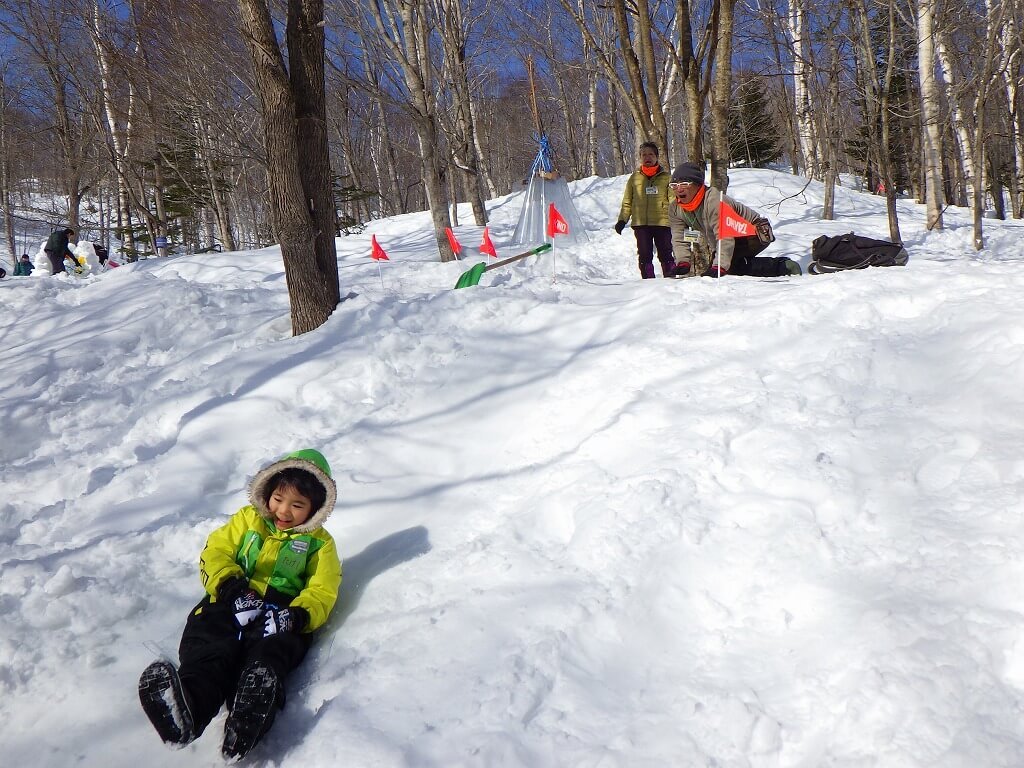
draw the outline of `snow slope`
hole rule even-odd
[[[291,339],[286,288],[278,249],[146,261],[85,278],[8,279],[0,282],[0,617],[0,754],[9,766],[198,766],[219,764],[221,714],[200,740],[179,752],[162,746],[137,704],[137,675],[159,653],[174,657],[184,617],[201,595],[196,563],[207,534],[245,502],[244,484],[264,462],[292,449],[315,445],[327,454],[339,483],[339,504],[328,524],[346,561],[342,598],[320,642],[289,684],[289,704],[249,763],[270,766],[751,766],[1018,766],[1024,763],[1024,558],[1024,271],[1024,223],[986,220],[989,249],[974,254],[967,210],[948,209],[946,231],[924,234],[921,207],[900,201],[910,266],[821,276],[640,281],[632,236],[612,232],[624,180],[591,178],[571,185],[592,241],[487,273],[478,288],[451,291],[458,275],[476,261],[436,263],[427,214],[396,216],[337,243],[344,301],[324,327]],[[839,190],[836,222],[820,221],[821,187],[774,171],[737,171],[730,192],[774,220],[779,240],[768,253],[807,260],[812,237],[849,231],[886,237],[883,200],[848,189]],[[515,228],[520,197],[492,201],[491,235],[500,250]],[[379,267],[368,258],[371,232],[392,257]],[[464,225],[455,232],[471,251],[482,230]]]

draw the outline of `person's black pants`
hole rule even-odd
[[[64,263],[64,259],[62,254],[58,254],[51,251],[45,251],[51,265],[51,275],[55,275],[59,273],[65,273],[66,269]]]
[[[760,276],[754,257],[763,251],[769,244],[762,241],[756,236],[736,237],[731,264],[729,268],[729,274],[736,276]]]
[[[288,632],[257,639],[240,633],[231,612],[221,604],[212,604],[207,596],[193,611],[186,623],[179,648],[179,675],[189,703],[196,735],[200,735],[224,704],[232,702],[241,672],[254,661],[261,661],[274,670],[282,684],[289,673],[301,663],[310,645],[310,635]]]
[[[632,227],[637,244],[638,264],[643,279],[656,277],[653,264],[655,247],[661,266],[663,277],[673,277],[676,262],[673,257],[672,246],[671,228],[667,226],[646,225]]]

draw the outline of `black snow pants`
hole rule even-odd
[[[249,634],[240,633],[230,610],[221,603],[212,603],[207,596],[193,611],[187,620],[179,648],[179,675],[191,710],[196,736],[200,735],[225,703],[231,704],[242,671],[253,662],[262,661],[275,671],[279,681],[284,682],[288,674],[298,666],[305,656],[311,641],[309,634],[287,632],[255,639]]]
[[[47,250],[45,252],[51,264],[51,275],[54,275],[66,272],[63,254],[59,254],[55,252]]]

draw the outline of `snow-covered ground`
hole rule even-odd
[[[783,767],[1021,766],[1024,760],[1024,223],[986,220],[989,249],[974,254],[967,211],[948,209],[945,231],[925,234],[920,206],[900,202],[910,266],[821,276],[640,281],[631,234],[612,232],[624,180],[592,178],[571,185],[592,242],[487,273],[478,288],[452,291],[457,276],[475,262],[437,263],[425,213],[392,218],[337,243],[344,302],[321,329],[292,339],[284,277],[277,249],[152,260],[81,279],[40,277],[0,280],[0,763],[16,767],[219,765],[221,715],[199,741],[179,752],[165,749],[140,710],[135,689],[140,671],[159,653],[174,657],[186,613],[202,594],[196,563],[207,534],[245,502],[244,485],[261,464],[293,448],[318,446],[333,464],[340,502],[328,524],[344,557],[343,595],[321,641],[289,683],[289,704],[249,762],[264,766]],[[779,241],[765,254],[806,259],[818,234],[887,235],[882,199],[841,188],[836,222],[820,221],[821,187],[774,171],[738,171],[730,192],[774,220]],[[491,235],[505,257],[521,198],[493,201]],[[380,270],[368,257],[371,232],[392,257]],[[456,234],[473,251],[482,230],[462,225]]]

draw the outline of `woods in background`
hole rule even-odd
[[[624,174],[643,140],[665,147],[666,164],[692,160],[709,165],[714,183],[725,187],[727,167],[780,163],[831,188],[842,174],[853,174],[889,201],[891,237],[900,239],[894,200],[905,194],[926,204],[926,216],[915,227],[939,228],[946,205],[970,205],[975,213],[975,247],[983,248],[983,213],[1021,218],[1024,198],[1024,138],[1020,98],[1024,1],[856,0],[836,4],[807,0],[774,3],[623,0],[523,4],[509,0],[326,0],[323,13],[324,103],[336,232],[350,231],[375,218],[429,208],[439,234],[451,223],[454,202],[470,202],[476,224],[486,223],[485,199],[519,189],[537,151],[524,60],[535,61],[539,106],[560,172],[569,178]],[[61,223],[119,245],[127,258],[177,251],[264,246],[275,241],[271,176],[257,77],[239,5],[218,0],[0,0],[4,46],[0,76],[0,206],[10,254],[20,253],[14,238],[27,222]],[[290,2],[266,4],[283,37]],[[439,256],[452,257],[440,234]]]

